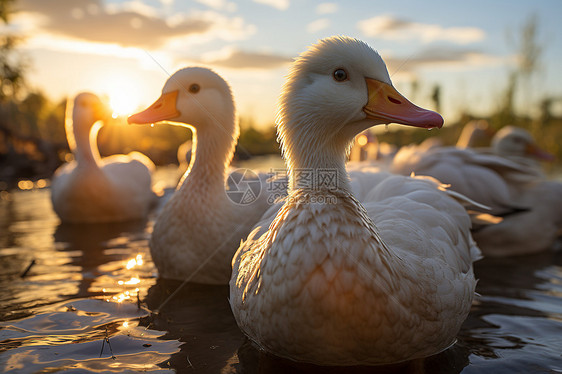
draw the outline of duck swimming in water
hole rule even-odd
[[[85,92],[79,94],[67,104],[65,123],[69,147],[74,156],[74,160],[63,165],[55,172],[51,186],[51,197],[54,210],[63,222],[78,223],[110,222],[142,219],[146,217],[157,198],[151,188],[151,174],[154,169],[154,164],[149,158],[138,152],[132,152],[126,155],[121,154],[101,158],[97,146],[97,135],[104,121],[110,117],[104,104],[95,94]]]
[[[436,354],[454,344],[458,332],[470,309],[476,284],[471,263],[480,256],[470,233],[470,219],[461,203],[462,197],[446,189],[432,178],[413,178],[372,171],[364,180],[372,183],[372,190],[363,192],[361,202],[354,196],[345,166],[346,154],[356,135],[371,126],[393,122],[423,128],[441,127],[444,121],[437,113],[417,107],[395,90],[382,57],[364,42],[346,37],[332,37],[320,41],[302,54],[292,65],[280,99],[277,128],[289,175],[288,195],[280,209],[264,216],[234,256],[232,277],[230,283],[230,303],[238,325],[251,341],[267,352],[296,361],[324,365],[377,365],[394,363]]]

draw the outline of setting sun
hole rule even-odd
[[[139,88],[138,80],[136,79],[126,72],[121,70],[118,70],[109,72],[105,71],[103,73],[103,77],[99,77],[99,92],[108,96],[111,113],[113,118],[130,115],[139,107],[141,99],[140,94],[141,90]]]
[[[120,116],[131,114],[137,106],[137,101],[129,94],[117,93],[119,94],[110,94],[110,104],[112,111],[112,117],[116,118]]]
[[[132,114],[139,104],[139,99],[137,94],[129,87],[126,88],[115,85],[117,86],[108,92],[109,97],[109,101],[112,112],[112,117],[117,118],[118,116],[122,116]]]

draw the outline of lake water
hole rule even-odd
[[[229,308],[227,286],[207,286],[159,280],[148,249],[148,240],[156,213],[146,221],[123,224],[93,225],[61,225],[51,208],[49,188],[29,184],[28,189],[0,192],[0,370],[9,373],[157,372],[210,373],[562,373],[562,254],[553,251],[533,256],[504,259],[485,259],[476,263],[475,270],[479,279],[477,290],[479,294],[454,346],[440,355],[394,367],[326,368],[297,364],[259,353],[246,341],[236,325]],[[178,175],[174,170],[160,169],[155,177],[157,187],[168,197]]]

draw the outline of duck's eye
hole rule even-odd
[[[347,72],[343,69],[339,68],[341,69],[336,69],[333,74],[334,79],[339,82],[346,81],[348,78]]]
[[[197,84],[196,83],[192,84],[189,88],[189,91],[192,93],[198,93],[200,89],[200,86]]]

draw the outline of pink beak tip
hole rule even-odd
[[[442,116],[438,113],[436,113],[436,127],[438,128],[442,128],[444,124],[444,120]]]
[[[431,111],[427,111],[426,114],[420,121],[424,126],[422,127],[431,128],[442,128],[444,124],[444,120],[443,118],[439,113]]]

